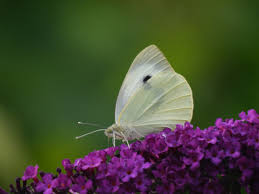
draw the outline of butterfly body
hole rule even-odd
[[[126,141],[140,138],[152,133],[162,130],[167,127],[174,129],[177,124],[182,124],[187,121],[191,121],[193,110],[193,100],[191,88],[183,76],[175,72],[160,50],[155,45],[151,45],[140,52],[133,62],[123,82],[117,99],[115,113],[115,123],[106,129],[105,133],[108,137],[112,137],[115,143],[115,139],[121,139]]]
[[[105,130],[105,135],[111,138],[113,138],[113,134],[115,135],[116,139],[123,139],[123,136],[120,134],[125,132],[125,129],[123,127],[116,125],[118,124],[114,124],[112,125]]]
[[[126,136],[127,141],[128,140],[131,140],[138,139],[142,137],[144,137],[145,136],[141,134],[135,130],[134,126],[121,126],[117,124],[113,124],[105,130],[105,135],[109,137],[109,138],[113,138],[115,135],[115,139],[122,140],[124,141]],[[165,127],[161,127],[161,131],[163,128]],[[159,131],[160,131],[158,127],[157,129]]]

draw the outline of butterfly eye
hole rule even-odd
[[[143,83],[145,83],[153,76],[150,75],[148,75],[143,78]]]

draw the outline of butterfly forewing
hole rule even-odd
[[[143,80],[152,74],[157,73],[169,67],[166,59],[159,49],[154,45],[151,45],[139,53],[133,62],[124,80],[119,93],[116,104],[115,115],[115,121],[117,122],[119,116],[122,110],[128,102],[130,97],[134,96],[142,86],[143,84]]]

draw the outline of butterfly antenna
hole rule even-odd
[[[85,122],[77,122],[77,124],[81,125],[85,125],[99,127],[105,127],[98,124]]]
[[[77,139],[81,138],[88,135],[101,131],[105,131],[107,129],[97,129],[97,130],[84,134],[80,136],[74,137]]]

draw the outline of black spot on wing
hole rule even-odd
[[[145,83],[153,76],[149,75],[146,75],[143,79],[143,83]]]

